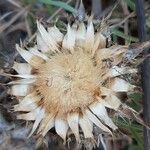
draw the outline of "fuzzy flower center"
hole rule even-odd
[[[88,54],[81,52],[83,51],[78,51],[73,54],[58,54],[45,63],[41,65],[39,69],[38,70],[38,75],[39,79],[36,83],[38,91],[44,96],[46,107],[47,105],[48,111],[52,107],[56,109],[56,110],[63,109],[65,114],[66,113],[71,111],[75,111],[77,109],[82,109],[86,107],[90,104],[95,100],[95,94],[98,88],[99,79],[98,78],[98,73],[96,68],[94,65],[93,61]]]

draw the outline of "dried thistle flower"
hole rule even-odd
[[[19,103],[13,107],[15,111],[24,112],[17,115],[18,119],[33,120],[34,122],[32,130],[30,134],[31,136],[36,130],[36,134],[40,135],[44,137],[50,129],[54,127],[58,135],[65,141],[67,135],[68,129],[71,129],[77,141],[80,141],[79,126],[81,129],[85,138],[90,138],[94,139],[93,134],[93,126],[94,124],[106,132],[110,134],[118,128],[108,115],[106,108],[109,108],[118,111],[122,104],[121,100],[117,97],[117,93],[122,92],[127,92],[133,90],[135,86],[120,78],[120,75],[131,73],[135,73],[137,70],[128,66],[123,64],[123,55],[127,52],[128,46],[124,46],[116,45],[106,48],[106,39],[101,30],[96,32],[94,30],[92,20],[89,20],[88,24],[82,23],[74,23],[72,26],[68,25],[67,32],[64,36],[55,25],[47,30],[43,27],[41,23],[37,22],[38,31],[37,36],[37,44],[33,47],[26,50],[17,45],[16,48],[20,55],[25,59],[27,63],[19,63],[15,62],[13,67],[18,73],[17,77],[23,78],[20,80],[16,80],[11,82],[12,85],[10,89],[9,93],[18,97]]]

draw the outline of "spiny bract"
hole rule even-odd
[[[33,128],[30,134],[31,136],[36,130],[36,134],[40,135],[44,137],[48,131],[54,127],[58,135],[65,141],[69,128],[73,133],[77,141],[80,141],[79,126],[85,138],[93,138],[93,126],[94,124],[106,132],[112,134],[112,131],[117,129],[117,127],[108,115],[106,108],[109,108],[117,111],[122,104],[120,100],[117,96],[117,93],[131,91],[135,86],[120,78],[120,75],[131,73],[135,73],[136,69],[123,65],[123,57],[129,47],[116,45],[106,48],[106,37],[103,35],[101,30],[96,32],[93,25],[92,20],[89,20],[87,25],[82,22],[74,23],[72,26],[68,25],[66,35],[62,34],[56,26],[48,28],[47,31],[38,21],[37,24],[38,29],[37,38],[37,42],[35,46],[26,50],[17,45],[16,48],[20,55],[25,59],[27,63],[19,63],[15,62],[13,67],[18,73],[17,77],[23,78],[22,79],[13,81],[9,84],[12,84],[9,93],[18,97],[20,103],[14,106],[14,110],[21,112],[17,117],[19,119],[30,120],[34,120]]]

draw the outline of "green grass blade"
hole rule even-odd
[[[131,10],[135,11],[135,3],[133,1],[129,0],[125,0],[125,1]]]
[[[146,24],[149,29],[150,27],[150,16],[148,16],[146,20]]]
[[[62,8],[72,13],[76,13],[76,11],[73,7],[69,5],[64,2],[60,1],[48,0],[38,0],[41,2],[45,4],[53,5],[54,6]]]
[[[111,30],[112,34],[114,34],[119,37],[120,37],[126,40],[130,43],[131,42],[137,42],[140,40],[138,38],[128,35],[124,33],[123,32],[116,29],[112,29],[112,32]]]
[[[127,130],[128,130],[128,131],[131,135],[132,139],[133,139],[137,142],[135,143],[133,142],[129,149],[130,150],[134,149],[139,150],[143,150],[144,141],[143,140],[143,127],[141,125],[137,124],[133,123],[135,122],[129,123],[127,119],[126,119],[119,118],[115,120],[115,124],[118,126],[120,127],[118,128],[123,128]]]
[[[134,128],[130,127],[130,130],[132,135],[138,144],[140,150],[143,150],[143,145],[144,145],[143,141],[141,137],[138,133],[138,132],[135,131]]]

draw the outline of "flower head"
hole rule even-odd
[[[13,84],[10,89],[9,93],[18,97],[19,103],[14,106],[14,110],[20,112],[18,119],[30,120],[34,121],[33,127],[30,136],[35,132],[40,135],[45,136],[48,131],[54,127],[58,135],[65,141],[69,128],[73,133],[77,141],[80,141],[79,126],[85,138],[93,138],[93,126],[94,124],[106,132],[112,134],[112,131],[117,129],[117,127],[108,115],[106,108],[109,108],[117,111],[122,104],[120,100],[117,96],[117,92],[127,92],[132,90],[135,86],[120,78],[120,75],[131,73],[135,73],[136,69],[123,65],[123,57],[129,47],[116,45],[106,48],[106,37],[103,35],[101,30],[96,32],[95,31],[91,19],[86,26],[83,22],[79,23],[74,23],[72,26],[68,25],[66,34],[61,33],[56,26],[46,29],[38,22],[37,23],[38,30],[37,37],[37,42],[35,46],[26,50],[17,45],[16,48],[20,55],[25,59],[27,63],[19,63],[15,62],[13,67],[22,79],[11,82]]]

